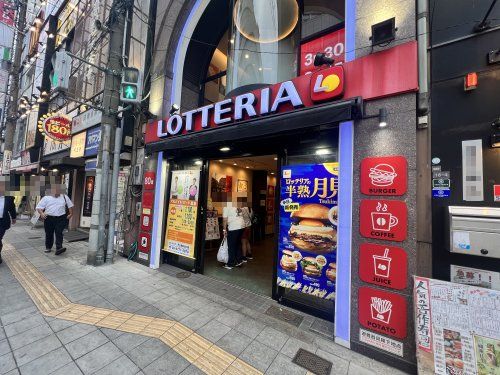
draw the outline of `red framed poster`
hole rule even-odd
[[[358,297],[358,318],[361,325],[369,329],[380,333],[398,338],[403,340],[407,335],[407,301],[403,296],[377,289],[366,287],[360,287]]]
[[[406,193],[407,189],[407,161],[405,157],[401,156],[385,156],[383,157],[371,157],[363,159],[361,163],[360,188],[362,193],[366,195],[399,196]]]
[[[404,241],[407,236],[407,207],[405,202],[392,200],[362,200],[360,206],[360,232],[362,236],[369,238],[373,238],[391,241]]]
[[[153,171],[146,171],[144,174],[144,189],[147,190],[154,190],[155,184],[155,172]]]
[[[359,266],[359,276],[362,281],[373,284],[395,289],[405,289],[407,286],[407,254],[402,248],[391,246],[380,245],[376,244],[365,243],[360,245]]]
[[[320,52],[325,53],[326,56],[334,59],[334,65],[341,64],[344,62],[345,48],[345,29],[340,29],[317,38],[303,43],[300,47],[300,75],[304,75],[308,72],[311,72],[319,68],[314,66],[314,59],[316,54]]]

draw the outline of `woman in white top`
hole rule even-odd
[[[240,202],[234,207],[232,202],[228,202],[226,207],[223,208],[223,231],[228,243],[228,262],[224,267],[227,269],[231,269],[236,266],[240,266],[243,262],[242,257],[241,239],[244,228],[244,224],[243,211]]]

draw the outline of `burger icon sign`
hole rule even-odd
[[[370,157],[363,159],[361,163],[360,186],[361,192],[366,195],[399,196],[404,195],[407,190],[407,162],[405,157],[401,156],[385,156],[383,157]]]
[[[374,167],[370,169],[369,177],[371,181],[374,186],[388,186],[392,185],[397,174],[392,166],[388,164],[379,164]]]

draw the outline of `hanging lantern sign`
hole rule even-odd
[[[38,122],[38,127],[41,133],[47,137],[57,142],[62,142],[67,141],[71,139],[71,119],[65,115],[57,113],[49,113],[42,116]]]

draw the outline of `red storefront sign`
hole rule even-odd
[[[344,63],[345,47],[345,29],[340,29],[315,39],[302,43],[300,47],[300,74],[302,75],[319,69],[314,64],[314,59],[317,53],[325,53],[326,57],[333,58],[334,60],[334,64]]]
[[[380,333],[398,338],[403,340],[407,335],[407,301],[403,296],[385,291],[367,287],[360,287],[358,295],[358,318],[361,325],[369,329]]]
[[[405,251],[398,247],[365,243],[360,246],[359,265],[359,276],[362,281],[373,284],[395,289],[405,289],[407,285],[407,255]]]
[[[152,191],[144,191],[143,194],[142,204],[142,208],[151,208],[153,207],[154,199],[154,192]]]
[[[318,102],[330,100],[342,96],[344,89],[344,73],[343,68],[339,66],[340,67],[333,67],[326,70],[313,73],[310,81],[311,89],[310,87],[311,98],[314,102]]]
[[[500,185],[494,185],[494,202],[500,202]]]
[[[144,189],[147,190],[154,190],[155,184],[155,172],[153,171],[146,171],[144,174]]]
[[[58,142],[62,142],[67,141],[71,139],[71,119],[65,115],[61,114],[54,113],[50,113],[42,116],[38,123],[39,131],[47,137],[53,140]]]
[[[315,86],[311,82],[312,74],[305,74],[291,80],[202,107],[163,119],[150,122],[146,128],[145,143],[152,143],[174,136],[180,136],[223,126],[229,126],[274,113],[290,112],[301,107],[311,107],[316,104],[311,95]],[[344,64],[343,97],[347,98],[362,97],[364,101],[418,90],[417,47],[416,40],[386,50],[368,55]],[[332,74],[329,71],[339,67],[332,67],[317,71],[324,74],[324,78]]]
[[[148,253],[150,252],[151,244],[151,233],[141,232],[139,235],[138,244],[138,248],[140,252],[144,253]]]
[[[386,200],[362,200],[360,206],[360,232],[362,236],[369,238],[373,238],[392,241],[404,241],[407,236],[407,208],[406,203],[402,201]]]
[[[371,157],[363,159],[361,163],[361,169],[360,184],[361,192],[366,195],[370,195],[399,196],[405,194],[407,190],[407,162],[405,157],[401,156],[386,156],[384,157]]]
[[[143,213],[141,216],[141,230],[145,231],[150,232],[152,228],[152,218],[151,214],[147,214]]]

